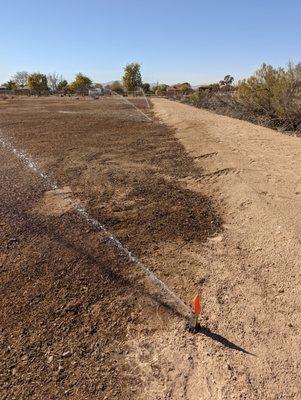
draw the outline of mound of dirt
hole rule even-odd
[[[61,189],[46,191],[43,195],[43,197],[39,204],[33,209],[34,214],[36,212],[46,216],[59,216],[69,211],[72,211],[79,204],[79,200],[75,199],[71,189],[69,186],[66,186]]]

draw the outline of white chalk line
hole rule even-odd
[[[123,244],[100,222],[92,217],[84,207],[80,205],[75,205],[74,209],[84,220],[86,222],[95,228],[103,232],[113,245],[119,250],[134,264],[143,270],[147,277],[167,295],[173,299],[174,304],[178,306],[183,313],[177,310],[186,317],[192,318],[193,314],[191,309],[162,281],[150,270],[145,265],[141,260],[137,257]],[[52,190],[57,191],[61,195],[57,182],[49,177],[46,173],[42,171],[34,161],[24,151],[16,149],[6,137],[4,137],[2,132],[0,129],[0,142],[2,147],[10,151],[30,169],[32,170],[46,182]]]
[[[119,97],[128,104],[135,108],[138,112],[142,114],[147,120],[151,122],[153,120],[150,117],[143,112],[134,104],[127,99],[123,96],[114,91],[110,91]]]

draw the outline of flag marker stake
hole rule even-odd
[[[191,328],[195,330],[198,324],[198,319],[202,311],[201,304],[201,300],[199,295],[197,293],[192,300],[192,304],[193,316],[191,323]]]

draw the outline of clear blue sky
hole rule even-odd
[[[51,0],[4,0],[0,6],[0,84],[9,79],[18,70],[39,71],[45,73],[56,71],[69,80],[79,71],[88,74],[95,82],[104,82],[121,78],[123,66],[129,62],[136,61],[141,62],[144,81],[174,83],[186,81],[196,84],[219,80],[226,74],[230,73],[237,79],[252,73],[263,61],[278,66],[284,66],[289,60],[301,62],[301,0],[180,0]]]

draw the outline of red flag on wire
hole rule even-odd
[[[200,297],[201,296],[197,295],[193,298],[192,303],[192,308],[195,314],[198,316],[201,314],[201,306]]]

